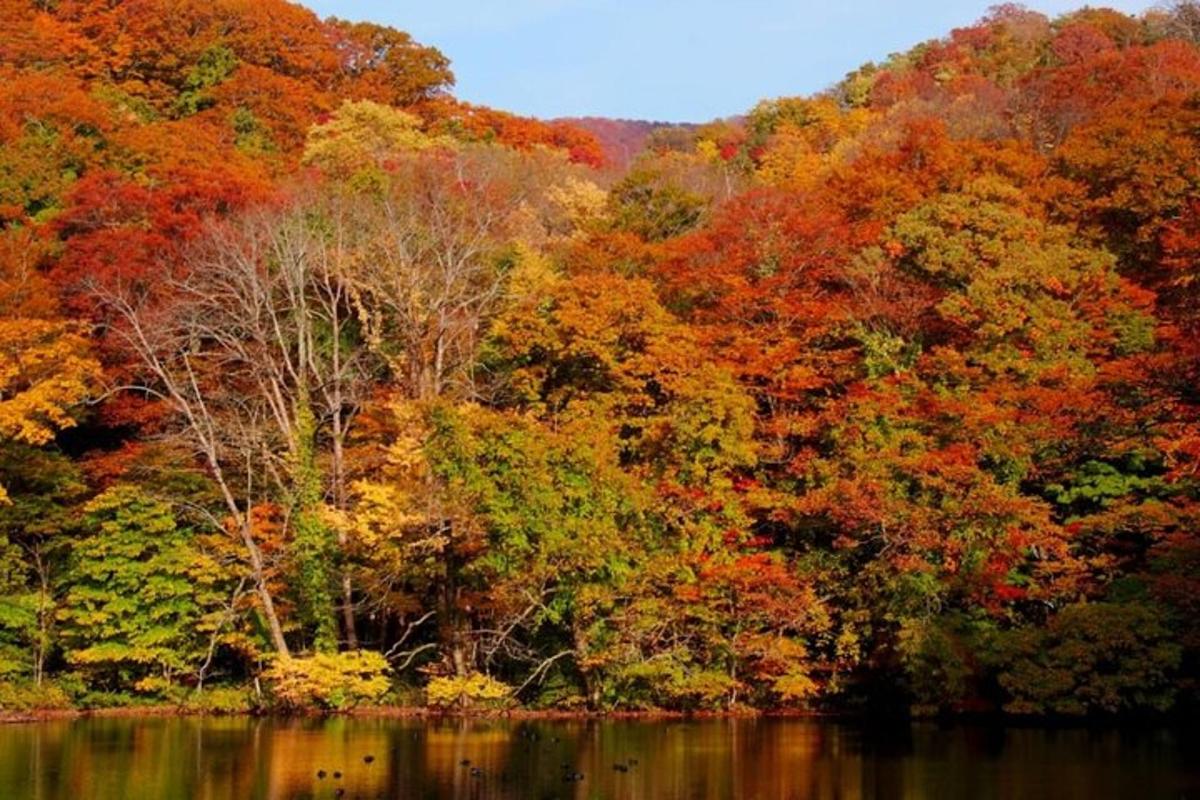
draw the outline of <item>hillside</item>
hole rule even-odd
[[[418,44],[403,32],[372,24],[322,20],[300,6],[276,0],[249,5],[236,2],[64,2],[52,4],[7,0],[0,7],[0,63],[4,72],[3,116],[7,150],[4,174],[17,193],[5,197],[9,218],[63,209],[69,202],[56,193],[66,173],[76,180],[101,171],[166,175],[181,167],[200,166],[254,180],[293,170],[309,126],[328,117],[345,100],[365,100],[406,108],[419,116],[425,129],[471,140],[495,140],[526,148],[541,144],[570,151],[573,159],[596,164],[599,154],[594,141],[579,131],[458,102],[449,93],[454,81],[447,59],[435,49]],[[52,152],[41,166],[21,155],[44,155],[39,146]],[[41,133],[20,128],[31,118],[42,121]]]
[[[1191,713],[1200,701],[1200,350],[1200,6],[1186,1],[1136,17],[1089,7],[1054,19],[1006,4],[976,23],[859,69],[817,96],[768,98],[738,117],[690,127],[594,118],[543,122],[457,101],[447,58],[394,28],[324,19],[284,0],[0,0],[0,711],[167,703],[196,710],[335,710],[387,701],[456,710],[861,710],[1063,717]]]

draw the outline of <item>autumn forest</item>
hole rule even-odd
[[[326,18],[283,0],[0,0],[0,711],[165,705],[193,711],[336,710],[379,704],[461,710],[872,711],[921,714],[990,713],[1043,717],[1190,712],[1200,699],[1200,4],[1184,0],[1133,16],[1090,8],[1053,19],[1016,5],[860,69],[818,95],[767,99],[738,116],[697,126],[538,120],[456,100],[449,59],[398,29]]]

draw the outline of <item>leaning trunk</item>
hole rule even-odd
[[[277,653],[286,658],[290,658],[290,652],[279,621],[267,583],[261,552],[254,537],[250,513],[241,511],[225,479],[214,453],[210,450],[208,460],[229,511],[234,518],[239,521],[239,531],[251,565],[252,575],[273,646]]]
[[[254,539],[248,515],[241,526],[243,542],[250,559],[256,589],[267,625],[272,644],[278,654],[286,658],[290,658],[290,652],[280,624],[266,580],[261,553]]]

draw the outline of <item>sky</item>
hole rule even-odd
[[[378,22],[410,32],[421,43],[436,46],[451,59],[457,82],[454,94],[464,100],[536,117],[597,116],[677,122],[700,122],[741,113],[763,98],[812,93],[834,84],[853,68],[977,20],[995,0],[576,0],[300,0],[321,15]],[[1084,5],[1084,0],[1033,0],[1025,5],[1053,16]],[[1154,0],[1110,0],[1091,3],[1137,14]]]

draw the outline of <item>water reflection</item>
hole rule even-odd
[[[725,798],[998,798],[1200,798],[1200,740],[1190,731],[1166,728],[1088,730],[919,725],[879,726],[797,720],[601,721],[551,722],[355,719],[297,720],[291,719],[106,719],[0,726],[0,797],[44,800],[259,799],[326,798]]]

